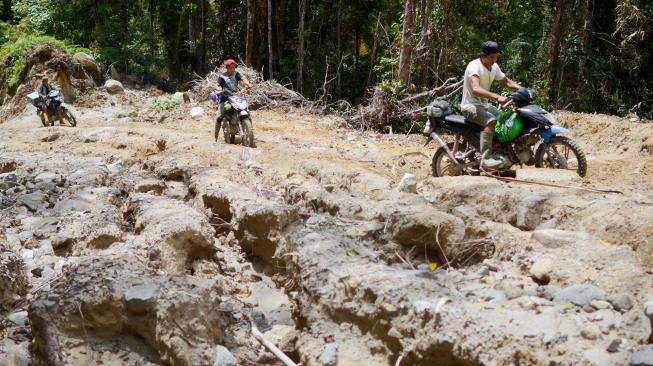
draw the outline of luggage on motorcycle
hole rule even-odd
[[[444,116],[451,115],[453,112],[451,105],[449,102],[443,99],[436,99],[426,107],[427,115],[431,117],[439,118]]]
[[[499,141],[504,142],[510,142],[516,139],[520,135],[523,130],[524,126],[522,121],[520,117],[516,113],[512,112],[508,112],[506,113],[502,113],[497,119],[495,130],[495,135]]]
[[[40,97],[38,93],[39,92],[35,92],[28,94],[26,97],[29,102],[34,106],[36,107],[37,105],[37,101],[38,101]]]

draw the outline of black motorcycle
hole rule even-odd
[[[503,162],[495,174],[504,175],[514,175],[514,171],[508,170],[515,164],[548,168],[574,170],[581,177],[586,175],[587,165],[585,155],[578,145],[567,136],[569,130],[557,125],[552,115],[539,106],[531,103],[535,95],[532,90],[522,88],[511,95],[507,104],[503,106],[504,111],[497,119],[492,157]],[[483,127],[467,120],[462,116],[453,114],[449,102],[440,98],[427,107],[427,122],[423,133],[429,136],[427,143],[434,139],[439,146],[432,159],[432,173],[434,177],[468,175],[479,175],[481,171],[480,137]],[[454,135],[453,142],[447,143],[436,131]]]
[[[77,123],[76,119],[64,101],[63,97],[58,90],[52,90],[48,95],[47,99],[41,98],[37,91],[27,96],[28,101],[37,108],[37,114],[40,118],[43,126],[54,126],[55,121],[59,121],[60,125],[65,122],[74,128]]]

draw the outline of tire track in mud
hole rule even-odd
[[[182,219],[168,213],[157,219],[139,219],[132,209],[122,212],[133,232],[127,232],[123,253],[143,258],[146,266],[115,257],[127,269],[181,294],[196,286],[172,275],[182,269],[192,278],[212,281],[214,287],[181,296],[198,296],[230,314],[256,313],[257,306],[243,301],[249,291],[268,294],[255,286],[283,289],[290,300],[287,313],[292,312],[294,342],[286,342],[288,352],[307,365],[318,364],[326,344],[336,344],[339,364],[391,365],[402,355],[403,363],[457,365],[563,362],[589,362],[598,358],[623,364],[651,332],[640,310],[650,296],[651,281],[632,250],[615,244],[628,244],[646,258],[642,247],[650,232],[644,220],[651,206],[650,192],[640,195],[628,194],[621,200],[590,195],[506,185],[481,178],[424,179],[429,172],[423,157],[407,155],[403,167],[396,157],[419,149],[409,138],[362,134],[320,123],[316,117],[260,112],[262,131],[258,150],[209,143],[208,126],[190,121],[145,125],[123,121],[95,122],[83,119],[78,129],[25,129],[15,121],[3,127],[0,137],[14,136],[1,152],[21,155],[30,150],[42,161],[50,148],[76,156],[100,156],[121,178],[100,185],[121,184],[127,201],[145,199],[146,213],[171,203],[171,212],[188,210],[189,225],[203,223],[217,255],[189,255],[190,262],[156,254],[159,242],[190,250],[201,238],[183,235],[171,240],[140,241],[139,237],[157,237]],[[194,318],[183,317],[178,311],[166,310],[160,315],[164,324],[162,334],[137,325],[118,329],[141,337],[150,348],[129,355],[157,354],[175,365],[205,357],[209,360],[216,344],[224,344],[246,364],[274,360],[251,343],[239,322],[215,317],[216,326],[230,328],[228,336],[203,333],[194,338],[189,335],[199,325]],[[577,283],[593,283],[612,296],[626,294],[633,304],[630,309],[595,308],[588,304],[570,312],[567,303],[552,301],[557,289]],[[454,258],[464,242],[491,237],[497,253],[458,268],[443,270],[443,257]],[[119,318],[129,303],[123,296],[138,283],[126,278],[104,296]],[[159,179],[176,191],[167,200],[151,193],[135,194],[137,180]],[[541,287],[531,279],[531,270],[543,257],[559,257],[556,268],[548,268],[549,284]],[[419,176],[419,195],[394,192],[394,185],[403,172],[412,170]],[[88,284],[57,282],[53,292],[98,285],[103,280],[89,275]],[[57,328],[86,321],[65,316],[49,322]],[[608,343],[617,338],[626,340],[616,353],[605,352]],[[171,273],[174,285],[159,279],[150,267]],[[87,271],[96,271],[109,265],[92,256]],[[573,240],[573,231],[588,231],[591,239]],[[32,312],[49,311],[47,295]],[[435,305],[445,296],[451,301],[436,315]],[[161,304],[163,310],[176,303],[167,292]],[[97,322],[92,330],[115,329],[115,325]],[[34,142],[52,135],[54,130],[59,136],[46,144]],[[611,217],[611,225],[595,225],[601,217]],[[161,225],[154,235],[146,233],[150,225]],[[403,263],[397,256],[408,259],[417,270]],[[127,276],[123,271],[115,271],[110,277]],[[545,241],[538,239],[537,231],[547,234]],[[441,268],[431,272],[430,263],[437,263]],[[284,127],[289,121],[296,122],[290,130]],[[110,251],[124,246],[109,244]],[[623,207],[632,212],[618,214]],[[171,335],[181,331],[181,339]]]

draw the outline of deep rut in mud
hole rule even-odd
[[[651,298],[653,187],[649,180],[652,159],[641,136],[653,130],[645,125],[631,126],[633,148],[620,154],[597,150],[581,135],[581,146],[588,152],[589,176],[581,178],[550,170],[519,169],[518,176],[581,185],[615,184],[623,196],[503,183],[483,177],[429,178],[428,154],[418,153],[422,142],[417,136],[388,136],[347,130],[331,117],[320,118],[292,112],[262,111],[254,115],[258,149],[210,143],[210,126],[179,117],[160,124],[133,121],[140,94],[132,91],[115,99],[116,108],[82,111],[78,128],[30,128],[28,113],[1,126],[0,137],[7,142],[0,150],[1,217],[0,305],[4,314],[0,355],[13,362],[23,359],[39,364],[213,365],[216,360],[247,365],[274,365],[280,362],[251,337],[251,322],[294,360],[305,365],[394,365],[400,357],[401,365],[626,364],[651,338],[651,324],[645,309]],[[395,186],[406,171],[417,175],[416,194],[399,191]],[[625,165],[640,171],[640,176],[620,177]],[[620,124],[601,121],[603,130],[620,129]]]

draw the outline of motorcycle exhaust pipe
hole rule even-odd
[[[446,152],[450,159],[458,165],[461,165],[455,157],[453,153],[444,140],[437,133],[433,132],[432,131],[428,138],[435,141],[441,148],[445,149]]]

